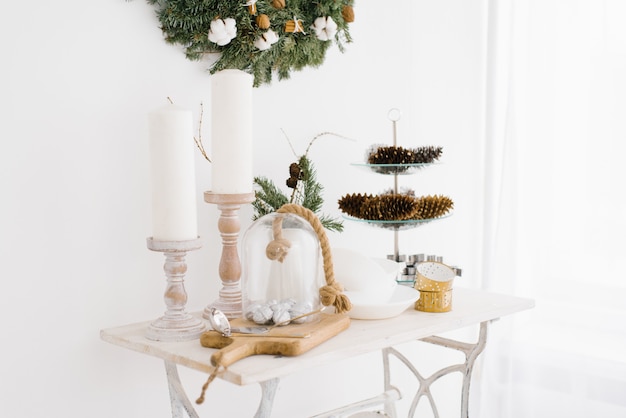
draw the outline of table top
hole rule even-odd
[[[292,373],[378,350],[403,343],[462,328],[501,317],[532,308],[535,302],[530,299],[466,288],[455,288],[453,293],[452,311],[444,313],[428,313],[415,310],[411,307],[397,317],[379,320],[352,320],[349,328],[338,335],[305,353],[294,357],[282,357],[259,355],[243,359],[229,366],[219,377],[230,382],[240,385],[262,382],[270,379],[283,377]],[[213,371],[210,361],[211,355],[217,350],[202,347],[198,339],[184,342],[160,342],[147,339],[145,333],[151,321],[101,330],[100,336],[103,340],[116,345],[194,369],[209,373]]]

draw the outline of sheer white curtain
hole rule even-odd
[[[484,288],[535,298],[536,309],[507,320],[493,335],[480,373],[479,396],[472,413],[479,418],[540,417],[626,417],[626,0],[488,0],[486,125],[485,132]]]

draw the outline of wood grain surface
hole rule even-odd
[[[320,313],[320,321],[301,324],[292,324],[285,326],[273,328],[266,334],[255,335],[235,334],[227,337],[218,332],[213,330],[203,333],[200,338],[201,345],[205,347],[220,349],[211,356],[211,365],[226,367],[245,357],[264,354],[268,355],[297,356],[317,346],[350,327],[350,317],[344,314],[330,314]],[[231,321],[231,327],[248,326],[251,324],[240,318]],[[292,338],[288,335],[298,335]]]

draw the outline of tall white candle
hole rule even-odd
[[[188,110],[174,105],[167,105],[149,113],[149,130],[151,165],[153,221],[153,239],[167,241],[180,241],[197,239],[197,217],[196,194],[192,113]]]
[[[251,193],[253,184],[252,163],[252,98],[253,76],[242,71],[229,69],[215,73],[211,77],[211,133],[212,193],[228,194]]]

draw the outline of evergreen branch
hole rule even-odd
[[[301,181],[303,185],[302,188],[302,200],[301,205],[309,209],[314,212],[318,212],[323,204],[323,200],[321,197],[321,193],[323,189],[323,186],[317,182],[315,169],[313,165],[306,155],[300,158],[299,164],[303,173],[303,177]]]
[[[318,216],[319,219],[324,228],[330,231],[343,232],[344,227],[342,222],[324,214]]]
[[[323,187],[317,180],[317,174],[314,166],[307,154],[313,142],[319,137],[332,133],[326,132],[315,136],[307,148],[307,152],[298,159],[298,163],[290,164],[290,177],[287,181],[287,186],[293,189],[289,198],[270,180],[264,177],[254,177],[254,183],[260,188],[256,192],[256,198],[252,205],[255,210],[254,220],[277,210],[288,202],[305,207],[317,215],[325,229],[342,232],[344,223],[327,215],[319,213],[322,208],[324,201],[322,197]],[[296,152],[288,138],[292,151]]]
[[[266,50],[261,50],[254,46],[255,41],[265,34],[267,29],[261,29],[256,22],[256,16],[251,14],[241,1],[209,0],[146,0],[149,4],[154,5],[157,17],[166,42],[182,46],[187,60],[199,60],[209,53],[218,53],[219,57],[208,70],[212,74],[226,68],[238,69],[254,75],[254,86],[272,82],[273,73],[277,75],[279,80],[290,78],[291,71],[298,71],[306,67],[319,67],[324,61],[327,50],[335,43],[343,53],[345,43],[352,42],[348,27],[352,19],[345,20],[343,12],[348,9],[352,11],[354,0],[292,0],[282,9],[274,7],[269,1],[257,2],[258,15],[265,14],[271,23],[270,29],[278,35],[279,41]],[[237,35],[225,45],[219,45],[210,41],[207,35],[215,18],[233,18],[236,22]],[[315,18],[328,15],[337,25],[337,33],[332,41],[318,39],[314,32],[308,29],[313,25]],[[307,32],[287,32],[285,24],[295,18],[302,20],[302,26]]]
[[[278,189],[272,181],[264,177],[255,177],[254,182],[260,189],[255,192],[256,199],[251,203],[256,212],[253,221],[265,215],[276,211],[285,204],[290,202],[280,189]]]

